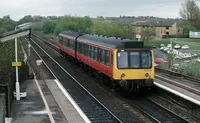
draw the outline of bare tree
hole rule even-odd
[[[186,0],[184,4],[182,4],[182,9],[180,9],[179,13],[182,18],[190,22],[193,26],[198,27],[200,28],[200,23],[199,25],[200,17],[200,10],[199,8],[194,0]]]

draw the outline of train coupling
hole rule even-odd
[[[145,85],[148,87],[152,87],[154,82],[154,80],[152,79],[148,79],[145,81]]]

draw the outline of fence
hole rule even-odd
[[[5,94],[0,94],[0,123],[5,123]]]
[[[11,74],[10,75],[0,74],[0,80],[1,82],[0,87],[1,93],[5,94],[4,101],[5,99],[5,116],[7,117],[11,117],[11,107],[13,98],[13,94],[12,93],[14,89],[14,85],[13,81],[12,77],[13,78]]]

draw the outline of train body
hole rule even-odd
[[[67,56],[73,58],[76,62],[90,73],[96,76],[98,80],[115,83],[125,88],[130,91],[137,88],[144,87],[150,87],[153,85],[154,77],[154,67],[153,48],[149,47],[145,47],[144,42],[142,41],[124,40],[113,37],[98,36],[98,35],[83,34],[75,32],[63,32],[58,35],[59,42],[58,40],[58,46],[62,55]],[[112,81],[106,81],[110,79]]]

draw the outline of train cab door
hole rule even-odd
[[[105,50],[104,54],[105,56],[105,60],[106,70],[105,70],[107,74],[107,75],[111,77],[112,75],[112,69],[113,65],[112,61],[113,57],[112,59],[112,54],[111,50]]]
[[[60,44],[60,48],[63,52],[64,50],[64,40],[63,42],[64,38],[60,36],[59,40]]]
[[[109,67],[109,71],[110,77],[112,77],[113,71],[113,60],[114,62],[113,58],[114,60],[113,53],[110,49],[109,59],[111,60],[109,60],[110,64]]]

